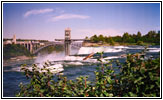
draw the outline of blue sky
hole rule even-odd
[[[137,34],[138,30],[143,34],[147,34],[148,31],[153,30],[157,31],[160,30],[160,3],[3,3],[3,38],[12,38],[15,33],[17,38],[28,39],[36,39],[53,40],[57,38],[64,38],[64,29],[69,26],[72,30],[71,35],[72,38],[84,38],[87,36],[89,37],[95,34],[99,35],[102,34],[108,36],[123,35],[124,32],[127,32],[131,34]]]

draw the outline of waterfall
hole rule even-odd
[[[122,52],[123,50],[123,46],[119,47],[118,46],[114,47],[115,46],[106,47],[102,46],[104,47],[81,47],[78,52],[79,55],[84,54],[89,54],[93,52],[93,53],[102,52],[106,52],[104,53],[109,52]]]

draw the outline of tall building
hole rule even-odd
[[[14,34],[12,42],[14,44],[16,44],[16,35]]]
[[[70,40],[71,38],[71,29],[70,28],[66,28],[65,31],[65,40]]]

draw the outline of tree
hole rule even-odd
[[[129,34],[127,32],[123,34],[122,41],[124,42],[128,42],[129,36]]]
[[[11,57],[22,56],[32,56],[32,53],[31,55],[30,51],[27,50],[24,46],[16,44],[8,44],[4,46],[3,49],[3,59],[10,59]]]
[[[98,38],[97,35],[95,35],[90,38],[91,42],[93,42],[97,43],[98,42]]]
[[[98,40],[104,42],[105,40],[103,35],[101,35],[103,34],[99,35]]]
[[[136,41],[134,42],[137,42],[141,40],[141,35],[140,31],[137,32]]]
[[[115,44],[111,36],[110,38],[110,44],[113,45]]]
[[[160,32],[159,30],[156,36],[155,41],[156,45],[160,45]]]
[[[145,40],[145,42],[153,43],[155,38],[156,38],[157,35],[155,31],[149,31],[147,35],[144,36]]]
[[[116,42],[122,42],[122,37],[120,36],[116,36],[111,38]]]
[[[85,39],[88,40],[89,39],[86,35]]]

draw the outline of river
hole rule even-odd
[[[50,54],[38,55],[39,56],[35,59],[19,61],[5,61],[5,63],[3,63],[3,97],[15,97],[15,94],[18,93],[19,89],[19,84],[20,82],[27,83],[29,82],[20,70],[20,66],[23,64],[31,65],[35,63],[41,65],[46,61],[48,61],[52,63],[53,65],[53,67],[57,67],[59,70],[57,71],[63,71],[63,75],[68,77],[68,79],[72,79],[73,81],[77,77],[82,75],[83,76],[89,76],[89,80],[93,80],[94,78],[94,72],[96,69],[98,61],[94,58],[91,58],[87,60],[83,60],[84,57],[93,52],[95,53],[104,51],[104,59],[107,60],[113,59],[117,60],[117,59],[121,61],[125,61],[125,57],[120,56],[123,55],[130,53],[136,53],[140,52],[145,48],[142,46],[110,46],[108,47],[82,47],[78,50],[79,49],[72,49],[71,52],[72,55],[70,56],[64,56],[64,53],[62,52],[58,53],[54,52]],[[149,46],[147,49],[146,56],[147,58],[151,57],[155,58],[160,56],[160,46]],[[97,55],[93,56],[96,57],[96,56]]]

